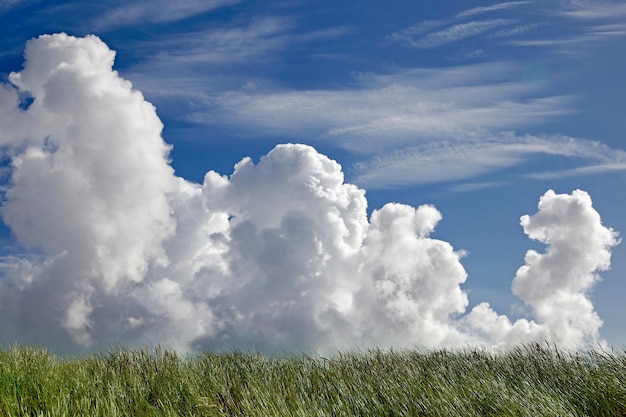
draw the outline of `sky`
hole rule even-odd
[[[0,0],[0,217],[0,343],[34,343],[61,352],[80,352],[122,344],[132,346],[163,344],[182,350],[243,348],[269,352],[346,350],[355,348],[487,346],[501,348],[538,341],[569,347],[625,346],[626,248],[619,243],[626,228],[624,183],[626,179],[626,117],[626,2],[614,0],[468,1],[453,0],[336,2],[215,0],[95,2],[22,0]]]

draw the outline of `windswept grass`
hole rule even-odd
[[[344,416],[626,416],[626,354],[591,351],[584,353],[564,353],[554,349],[532,345],[499,354],[476,350],[423,352],[417,351],[373,351],[339,354],[331,358],[302,356],[268,357],[252,353],[203,354],[183,358],[165,349],[131,351],[122,349],[86,358],[61,359],[42,350],[16,346],[0,351],[0,415],[9,416]]]

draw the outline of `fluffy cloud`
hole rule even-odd
[[[492,341],[498,343],[519,343],[529,339],[553,341],[562,345],[578,346],[597,342],[602,321],[595,311],[588,294],[599,278],[596,272],[608,269],[610,265],[611,248],[618,244],[617,233],[611,229],[603,226],[599,215],[593,208],[590,196],[584,191],[576,190],[570,195],[564,194],[558,195],[550,189],[540,198],[538,214],[521,216],[521,224],[529,237],[549,245],[545,254],[530,249],[525,255],[525,265],[518,269],[512,287],[514,294],[521,298],[531,310],[537,322],[522,319],[512,324],[508,319],[493,312],[487,303],[483,303],[473,309],[466,319],[474,329],[478,329],[489,335]]]
[[[150,264],[167,262],[161,242],[174,232],[175,220],[171,215],[167,195],[175,186],[173,171],[166,159],[169,149],[160,136],[162,126],[152,106],[112,69],[114,53],[95,36],[79,39],[63,35],[41,37],[27,45],[24,70],[9,77],[13,87],[5,86],[5,93],[13,102],[3,100],[2,118],[7,120],[4,142],[13,146],[11,181],[1,211],[3,219],[24,246],[42,251],[48,262],[35,276],[29,286],[20,291],[21,300],[16,315],[22,316],[28,304],[27,314],[38,314],[46,321],[52,314],[77,342],[86,343],[91,340],[92,312],[100,294],[111,296],[125,292],[128,284],[144,280]],[[34,98],[27,110],[20,109],[14,99],[20,95]],[[35,312],[43,294],[49,299],[51,311]]]
[[[0,139],[11,161],[11,173],[0,213],[25,251],[18,257],[5,257],[0,265],[5,277],[0,280],[0,341],[43,344],[64,351],[122,343],[133,346],[149,343],[166,343],[183,350],[198,347],[225,348],[236,346],[268,351],[313,350],[378,346],[446,346],[471,343],[502,345],[542,338],[575,345],[597,341],[600,322],[586,294],[597,280],[596,271],[608,268],[611,248],[617,243],[614,231],[604,227],[584,191],[562,196],[549,191],[541,200],[538,215],[521,219],[527,235],[550,245],[545,255],[530,251],[513,284],[513,291],[528,304],[534,319],[512,322],[483,303],[464,316],[469,303],[461,285],[468,277],[461,263],[463,254],[449,243],[429,237],[442,217],[435,207],[388,204],[367,217],[365,191],[345,182],[340,165],[307,145],[281,144],[257,162],[244,158],[227,177],[210,170],[201,185],[176,177],[168,162],[169,147],[161,138],[162,125],[151,105],[112,69],[114,53],[96,37],[76,38],[62,34],[37,38],[27,44],[25,67],[0,89]]]

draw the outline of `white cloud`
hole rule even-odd
[[[464,11],[456,15],[456,18],[464,18],[477,15],[478,14],[506,9],[512,8],[531,3],[531,1],[518,1],[514,2],[508,2],[500,3],[489,6],[484,6],[472,8]]]
[[[464,60],[465,59],[472,59],[483,58],[487,56],[486,52],[482,49],[477,49],[463,55]]]
[[[348,27],[338,26],[307,32],[293,32],[295,22],[292,18],[265,16],[242,22],[238,21],[215,28],[209,27],[196,31],[164,35],[157,41],[137,42],[134,47],[144,59],[124,72],[145,94],[158,103],[161,112],[182,119],[191,113],[198,113],[215,101],[215,94],[234,89],[253,91],[272,83],[262,77],[263,70],[280,58],[280,53],[290,47],[302,45],[311,42],[331,42],[349,31]],[[241,74],[241,68],[254,68],[253,73]]]
[[[4,0],[0,1],[0,9],[8,9],[20,3],[21,2],[23,2],[23,0]]]
[[[523,155],[516,146],[503,143],[465,143],[455,144],[440,142],[423,146],[400,150],[390,154],[381,156],[356,164],[354,182],[364,187],[372,189],[389,188],[429,183],[443,182],[471,178],[492,171],[519,164],[523,161]]]
[[[206,93],[182,88],[178,93],[195,96],[195,111],[186,115],[187,121],[226,128],[231,132],[251,139],[259,135],[281,138],[302,138],[308,141],[326,141],[360,155],[363,159],[349,170],[350,178],[360,185],[374,188],[403,186],[433,182],[465,180],[521,164],[538,155],[568,156],[576,166],[570,171],[530,174],[532,178],[590,174],[602,171],[621,169],[622,152],[582,139],[538,135],[534,138],[500,133],[504,130],[528,128],[574,112],[574,97],[562,96],[541,97],[541,90],[546,84],[526,82],[522,66],[502,62],[460,66],[435,70],[415,68],[388,74],[355,74],[355,83],[342,89],[297,91],[265,87],[261,84],[234,91]],[[572,152],[579,147],[584,152]]]
[[[621,37],[626,35],[626,25],[622,23],[616,24],[607,24],[592,26],[570,36],[550,39],[514,40],[506,41],[505,44],[513,46],[526,47],[541,47],[550,48],[556,52],[561,54],[575,56],[585,56],[595,48],[602,45],[610,38]]]
[[[7,12],[9,10],[19,6],[24,6],[39,2],[42,0],[0,0],[0,14]]]
[[[614,160],[610,160],[571,169],[565,170],[539,172],[535,172],[525,175],[529,178],[540,179],[554,179],[577,176],[599,174],[614,171],[622,171],[626,170],[626,162],[624,159],[624,153],[619,150],[615,150],[616,154]]]
[[[626,5],[621,1],[570,1],[564,3],[561,14],[568,17],[580,19],[613,19],[622,17],[626,15]]]
[[[426,20],[414,25],[408,27],[402,30],[395,32],[388,36],[389,39],[395,41],[410,41],[417,36],[431,31],[442,26],[449,24],[449,21],[431,20]]]
[[[547,47],[561,54],[575,56],[586,55],[605,43],[612,38],[626,36],[626,26],[623,21],[626,14],[626,7],[623,2],[583,1],[570,0],[557,3],[556,9],[550,6],[542,12],[557,18],[563,18],[562,23],[563,29],[555,36],[522,40],[513,40],[505,42],[506,45],[529,47]],[[537,26],[542,24],[535,23],[527,25],[521,25],[518,29],[524,32],[532,30]],[[508,37],[509,29],[504,29],[495,33],[493,37]],[[511,33],[516,34],[517,30],[513,28]]]
[[[626,152],[608,147],[598,142],[562,136],[517,136],[508,132],[492,138],[486,137],[479,140],[463,140],[452,142],[427,143],[421,146],[405,148],[364,161],[356,164],[352,181],[366,188],[389,188],[419,184],[463,180],[522,164],[537,155],[564,156],[581,166],[571,170],[528,174],[528,177],[541,179],[590,174],[626,169]]]
[[[494,28],[500,26],[514,22],[513,20],[504,20],[474,21],[452,24],[469,17],[489,12],[513,8],[526,4],[531,3],[530,1],[519,1],[517,2],[510,2],[500,3],[489,6],[484,6],[468,9],[459,13],[451,19],[445,20],[426,20],[396,32],[388,36],[390,40],[407,43],[412,46],[419,48],[431,48],[458,41],[463,39],[481,34]],[[433,32],[435,28],[452,25],[445,29]]]
[[[622,36],[626,35],[626,23],[615,23],[613,24],[608,24],[598,25],[593,27],[589,29],[590,36],[595,37],[605,37]]]
[[[598,342],[602,321],[595,311],[588,293],[599,279],[597,272],[609,269],[611,249],[619,243],[616,232],[602,225],[599,214],[593,209],[590,196],[584,191],[576,190],[571,194],[557,194],[550,189],[540,198],[538,214],[521,216],[521,224],[529,237],[549,246],[543,255],[531,249],[526,253],[525,264],[517,272],[512,287],[513,291],[531,310],[537,322],[521,319],[512,324],[505,316],[497,316],[486,303],[478,305],[466,318],[470,325],[500,340],[508,342],[520,342],[532,338],[538,341],[551,340],[562,346],[579,345]]]
[[[289,17],[259,16],[243,22],[238,20],[215,27],[206,27],[199,30],[185,31],[160,36],[157,41],[143,41],[135,43],[134,48],[140,51],[144,59],[128,71],[133,75],[155,79],[154,85],[147,85],[163,95],[168,89],[161,86],[168,85],[170,91],[176,91],[180,86],[185,84],[185,78],[200,70],[207,88],[214,89],[218,87],[206,81],[207,76],[227,78],[223,75],[224,67],[236,63],[250,66],[263,65],[267,60],[277,56],[279,52],[290,46],[304,44],[317,41],[333,41],[349,32],[351,28],[344,26],[335,26],[308,32],[294,32],[295,20]],[[188,83],[197,86],[198,82],[197,77]]]
[[[533,310],[537,322],[519,321],[513,324],[483,304],[462,320],[468,304],[467,296],[460,286],[468,277],[461,263],[462,254],[449,243],[430,237],[442,216],[435,207],[387,204],[367,218],[365,191],[346,182],[340,165],[307,145],[280,144],[255,164],[249,157],[238,163],[229,177],[209,170],[202,185],[175,176],[167,160],[169,148],[160,136],[162,126],[152,106],[112,69],[114,54],[97,37],[75,38],[63,34],[41,37],[28,43],[24,70],[9,77],[14,87],[4,85],[0,99],[4,146],[11,148],[12,172],[0,213],[19,241],[31,251],[1,259],[0,301],[1,341],[42,344],[63,351],[122,343],[130,346],[165,343],[183,350],[195,347],[243,347],[269,351],[349,349],[359,347],[445,346],[487,342],[499,345],[540,335],[570,343],[596,342],[598,323],[584,296],[595,280],[593,273],[606,268],[615,236],[602,227],[587,195],[578,191],[570,196],[544,195],[538,215],[522,221],[528,234],[553,246],[545,256],[531,253],[514,283],[514,289]],[[558,270],[562,262],[569,273],[550,282],[548,294],[570,293],[571,298],[559,298],[551,311],[544,308],[555,297],[539,298],[531,291],[539,278]],[[26,110],[19,107],[19,95],[29,93],[35,100]],[[584,308],[579,313],[564,301],[571,299]]]
[[[501,26],[508,25],[514,21],[503,19],[494,19],[496,20],[477,21],[473,21],[465,23],[460,23],[439,31],[430,33],[417,39],[411,37],[406,39],[411,46],[418,48],[428,49],[455,42],[484,33]]]
[[[577,165],[575,170],[561,172],[561,176],[620,169],[623,158],[621,151],[604,147],[600,143],[558,136],[518,136],[500,132],[504,130],[526,128],[574,112],[573,97],[561,96],[540,97],[543,84],[526,82],[523,69],[511,63],[490,63],[455,67],[442,70],[411,69],[385,75],[371,74],[355,74],[356,83],[347,88],[332,90],[284,91],[260,87],[206,95],[203,110],[188,115],[187,120],[211,126],[225,126],[232,132],[247,137],[258,135],[285,138],[301,137],[311,141],[326,141],[360,155],[365,158],[350,170],[351,179],[359,185],[374,188],[394,187],[436,182],[464,180],[524,163],[537,155],[567,156]],[[554,173],[537,174],[533,177],[558,175]]]
[[[529,33],[533,31],[537,28],[545,25],[545,23],[533,23],[531,24],[517,25],[513,27],[499,30],[490,35],[494,38],[505,38],[517,36],[522,35]]]
[[[388,39],[422,49],[431,49],[476,36],[487,34],[484,38],[495,40],[515,37],[533,32],[539,27],[546,26],[547,22],[539,22],[530,20],[526,23],[520,22],[521,15],[505,14],[500,19],[464,21],[462,20],[490,12],[505,11],[528,4],[533,6],[535,16],[550,16],[554,19],[567,19],[557,33],[551,33],[549,37],[520,40],[497,41],[496,45],[506,45],[530,47],[551,47],[558,53],[569,55],[580,55],[593,46],[606,42],[608,38],[625,36],[626,28],[622,20],[626,12],[623,2],[611,1],[584,1],[570,0],[565,1],[543,3],[531,1],[507,2],[472,8],[461,12],[448,20],[425,21],[391,34]],[[523,19],[533,19],[527,16]]]
[[[149,23],[170,22],[185,19],[197,14],[204,13],[225,6],[238,3],[242,0],[190,0],[182,1],[152,0],[150,1],[142,1],[136,2],[115,8],[97,19],[92,23],[91,27],[97,30],[106,30],[113,29],[118,27]]]
[[[294,25],[289,19],[270,17],[264,17],[250,21],[245,27],[237,27],[213,29],[179,35],[171,35],[159,40],[157,44],[143,44],[143,47],[158,51],[149,64],[154,65],[158,63],[184,67],[194,63],[209,63],[213,65],[235,62],[247,61],[283,47],[289,41],[285,33]]]
[[[470,192],[490,188],[501,187],[507,185],[507,183],[502,181],[486,181],[488,182],[483,182],[465,183],[452,186],[447,189],[452,192]]]
[[[537,97],[539,85],[523,83],[518,68],[509,64],[491,63],[440,70],[413,69],[388,75],[362,75],[357,78],[358,84],[342,90],[277,91],[251,90],[233,91],[209,96],[206,100],[206,110],[189,115],[189,120],[203,124],[227,126],[231,130],[249,136],[253,132],[285,137],[305,137],[315,140],[331,140],[337,145],[358,153],[369,154],[393,147],[412,145],[443,138],[448,139],[484,136],[487,130],[500,130],[537,124],[556,116],[571,112],[571,97]]]
[[[78,340],[88,340],[89,317],[96,302],[93,294],[100,291],[108,296],[124,291],[127,283],[142,281],[151,263],[167,262],[161,241],[173,232],[175,224],[165,194],[174,188],[173,170],[167,163],[169,148],[160,138],[161,124],[152,106],[112,69],[114,53],[95,36],[79,39],[63,35],[41,37],[27,44],[25,70],[10,75],[9,79],[20,91],[29,93],[35,99],[27,111],[18,110],[5,100],[18,97],[15,93],[3,97],[2,116],[9,122],[2,141],[23,150],[12,158],[13,172],[1,211],[4,220],[22,244],[43,250],[51,259],[37,275],[42,274],[27,291],[34,291],[22,301],[38,306],[37,291],[43,291],[66,312],[61,324]]]

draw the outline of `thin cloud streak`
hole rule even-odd
[[[492,188],[502,187],[507,185],[509,183],[502,181],[488,181],[486,182],[480,182],[464,183],[451,186],[446,189],[450,192],[459,193],[470,192]]]
[[[531,23],[533,24],[518,25],[511,28],[499,30],[490,35],[491,38],[505,38],[518,36],[527,34],[533,32],[536,28],[547,25],[544,23]]]
[[[569,17],[579,19],[615,19],[626,15],[626,5],[622,2],[609,2],[599,1],[589,2],[585,1],[583,2],[575,1],[567,10],[563,10],[560,14]]]
[[[599,45],[603,42],[615,38],[626,36],[626,25],[623,21],[623,17],[626,16],[626,5],[622,2],[593,2],[570,0],[572,1],[561,2],[556,9],[549,9],[548,13],[555,17],[565,19],[564,23],[568,29],[567,35],[563,34],[552,37],[504,41],[504,45],[523,47],[537,47],[550,48],[557,53],[573,56],[583,56],[589,53],[588,48]],[[509,29],[502,29],[502,33],[507,34]],[[497,38],[498,31],[492,37]]]
[[[498,138],[482,141],[456,142],[452,143],[440,142],[405,149],[356,164],[354,169],[352,181],[360,186],[370,189],[400,187],[433,183],[464,180],[499,171],[526,163],[533,155],[564,156],[583,166],[570,170],[551,173],[530,174],[526,177],[541,179],[594,174],[614,170],[626,170],[626,152],[608,147],[600,143],[581,139],[559,136],[524,136],[520,137],[510,134],[505,134]]]
[[[449,139],[484,136],[490,130],[497,131],[538,124],[549,119],[572,111],[572,97],[537,97],[539,85],[510,81],[509,71],[513,71],[513,65],[498,64],[467,66],[443,70],[414,69],[387,75],[366,75],[357,77],[358,84],[342,90],[278,91],[234,91],[208,95],[205,104],[207,110],[190,114],[188,120],[202,124],[227,126],[229,130],[238,129],[241,135],[250,136],[254,132],[285,137],[296,136],[310,140],[334,141],[335,145],[365,155],[375,153],[393,146],[405,146],[435,139]]]
[[[617,36],[622,36],[626,35],[626,23],[615,23],[613,24],[609,24],[599,25],[589,29],[590,34],[596,36],[608,37]]]
[[[95,19],[92,23],[91,27],[97,30],[109,30],[121,27],[139,24],[172,22],[184,19],[222,7],[239,3],[242,0],[188,0],[179,2],[166,0],[159,0],[155,1],[146,1],[134,2],[128,5],[121,6]]]
[[[490,6],[485,6],[472,8],[459,13],[456,16],[456,18],[460,19],[488,12],[495,11],[512,8],[531,3],[531,1],[517,1],[515,2],[509,2],[501,3]]]
[[[305,33],[294,33],[295,21],[289,18],[267,16],[250,20],[243,25],[236,24],[179,34],[164,35],[158,42],[138,42],[134,47],[135,51],[140,49],[145,59],[123,73],[155,101],[161,99],[166,104],[174,100],[180,103],[194,103],[190,108],[181,108],[181,117],[188,112],[197,112],[218,94],[233,89],[255,90],[258,85],[272,84],[267,80],[255,77],[254,73],[242,75],[240,67],[249,68],[263,67],[279,58],[281,53],[290,47],[317,41],[332,41],[351,31],[349,27],[330,27]]]
[[[191,33],[187,33],[167,36],[156,43],[141,45],[148,50],[159,51],[152,59],[152,64],[165,62],[173,66],[184,66],[195,63],[207,63],[213,65],[218,65],[226,63],[249,61],[282,48],[288,42],[287,33],[293,25],[292,20],[272,17],[267,17],[253,20],[246,27],[238,27],[214,29]]]
[[[19,4],[20,3],[24,3],[24,0],[3,0],[1,1],[0,2],[0,11],[2,10],[6,10]]]
[[[461,12],[452,18],[447,20],[426,20],[389,35],[388,39],[398,42],[404,42],[414,47],[428,49],[440,46],[484,33],[494,28],[491,25],[499,26],[515,22],[515,20],[502,21],[499,25],[495,20],[487,21],[475,21],[453,24],[466,18],[489,12],[513,8],[518,7],[532,2],[530,1],[518,1],[501,3],[489,6],[471,8]],[[445,29],[434,32],[431,31],[440,27],[449,25],[453,25]],[[430,32],[432,32],[424,36],[420,36]]]
[[[472,8],[461,12],[449,20],[426,21],[391,34],[388,38],[397,42],[401,42],[418,49],[433,49],[475,36],[481,36],[495,41],[493,46],[508,46],[540,48],[552,48],[554,52],[564,55],[579,56],[587,54],[586,48],[613,38],[626,36],[626,26],[621,18],[626,14],[626,7],[623,3],[613,2],[596,2],[578,1],[562,2],[557,6],[548,6],[532,1],[498,3],[490,6]],[[548,24],[544,22],[521,23],[519,15],[501,13],[500,18],[496,20],[461,22],[463,19],[489,12],[503,11],[517,7],[521,7],[527,4],[535,4],[541,13],[550,15],[554,18],[568,20],[567,34],[530,39],[510,39],[526,35]],[[460,56],[470,60],[473,56],[464,51]],[[452,25],[440,30],[435,30],[446,25]],[[495,31],[500,26],[508,26]],[[586,47],[581,50],[581,44]]]
[[[593,46],[600,45],[608,39],[622,37],[626,36],[626,24],[622,23],[608,24],[598,25],[586,28],[583,32],[576,33],[566,37],[548,39],[516,40],[504,41],[505,45],[521,47],[536,47],[551,48],[554,52],[559,53],[564,55],[577,56],[585,55],[589,53],[588,49]]]
[[[545,180],[550,179],[556,179],[579,176],[592,175],[618,171],[626,171],[626,160],[622,157],[615,161],[609,161],[599,164],[594,164],[573,169],[548,172],[537,172],[524,175],[529,178]]]
[[[327,28],[305,33],[294,33],[295,21],[289,18],[267,16],[253,19],[242,26],[238,25],[205,29],[198,31],[165,35],[156,42],[140,42],[135,47],[143,50],[148,57],[139,67],[145,72],[159,72],[154,66],[167,64],[172,67],[178,67],[182,72],[189,71],[189,66],[198,63],[209,64],[217,72],[216,66],[235,63],[245,63],[249,65],[255,62],[267,59],[290,46],[321,40],[334,40],[349,32],[351,28],[344,26]]]
[[[466,23],[457,24],[448,28],[435,32],[430,33],[416,40],[412,35],[410,30],[392,35],[392,39],[402,39],[410,45],[416,48],[424,49],[428,49],[437,47],[479,35],[494,29],[514,22],[513,20],[505,19],[494,19],[496,20],[478,21],[474,21]]]

